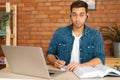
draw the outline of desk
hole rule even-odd
[[[6,69],[0,70],[0,80],[14,80],[12,79],[17,80],[49,80],[49,79],[45,79],[41,78],[28,76],[17,74],[11,73],[9,68],[4,68]],[[79,79],[75,76],[73,72],[66,72],[64,73],[63,73],[59,75],[57,75],[57,76],[50,79],[50,80],[120,80],[120,77],[109,77],[99,78],[85,79]]]
[[[110,57],[109,58],[107,57],[105,61],[105,63],[109,66],[113,67],[118,66],[119,68],[120,64],[120,58],[116,58]]]

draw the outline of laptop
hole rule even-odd
[[[58,74],[64,72],[59,70],[60,69],[52,70],[54,69],[50,70],[49,70],[44,57],[43,52],[41,47],[36,47],[20,46],[10,46],[2,45],[1,47],[4,53],[9,65],[11,72],[20,74],[27,75],[35,77],[45,78],[49,78],[47,79],[54,77],[52,76],[56,76]]]

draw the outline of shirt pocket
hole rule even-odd
[[[91,60],[94,56],[94,46],[92,45],[87,45],[83,53],[84,53],[83,56],[83,58],[82,58],[84,62]]]
[[[93,53],[94,53],[94,49],[95,49],[94,45],[88,45],[87,48],[88,54]]]
[[[61,43],[63,42],[59,43],[58,44],[58,53],[60,54],[64,54],[66,49],[66,43]]]

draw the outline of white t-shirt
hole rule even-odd
[[[71,58],[70,62],[75,62],[80,63],[80,53],[79,49],[80,41],[80,37],[82,36],[81,34],[78,38],[74,33],[72,33],[75,39],[74,40],[72,51],[71,56]]]

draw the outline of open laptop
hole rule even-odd
[[[1,47],[4,53],[9,65],[11,72],[21,74],[28,75],[36,77],[47,78],[52,78],[50,74],[54,75],[53,76],[57,74],[63,72],[59,70],[57,70],[53,71],[52,69],[50,73],[48,67],[44,58],[43,52],[41,47],[36,47],[20,46],[8,46],[2,45]]]

